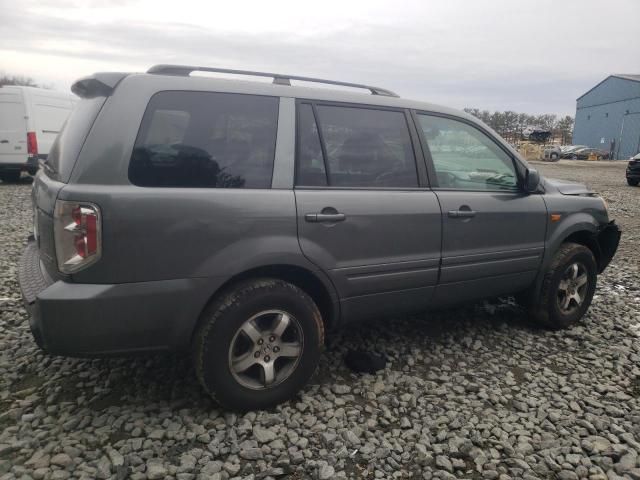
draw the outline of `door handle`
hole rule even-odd
[[[476,213],[476,211],[470,210],[452,210],[448,212],[448,216],[452,218],[470,218],[475,217]]]
[[[346,215],[343,213],[310,213],[305,215],[305,219],[307,222],[314,223],[327,222],[325,223],[340,222],[346,220]]]
[[[9,143],[9,141],[5,139],[1,140],[0,139],[0,143],[5,144],[5,143]]]

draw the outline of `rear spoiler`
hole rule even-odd
[[[71,87],[71,91],[78,96],[85,99],[103,96],[109,96],[113,91],[119,82],[129,74],[120,72],[100,72],[77,80]]]

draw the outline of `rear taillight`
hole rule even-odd
[[[32,156],[37,156],[38,154],[38,148],[36,134],[35,132],[27,132],[27,138],[28,154]]]
[[[76,272],[99,260],[101,253],[101,222],[99,206],[89,203],[57,200],[55,209],[54,220],[55,247],[59,271],[65,273],[71,273]]]

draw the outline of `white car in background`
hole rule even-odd
[[[26,171],[33,176],[38,169],[38,160],[46,158],[55,139],[77,101],[77,97],[70,93],[65,93],[41,88],[20,86],[0,86],[0,180],[7,182],[14,182],[19,179],[22,171]]]
[[[554,161],[558,161],[562,153],[561,147],[557,145],[546,145],[543,150],[543,155],[545,160]]]

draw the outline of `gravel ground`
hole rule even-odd
[[[240,415],[219,410],[197,385],[189,359],[181,355],[91,360],[56,358],[41,353],[33,342],[19,295],[15,267],[30,227],[29,184],[0,186],[0,479],[130,478],[135,479],[385,478],[552,479],[640,479],[640,302],[637,246],[640,230],[640,188],[626,187],[623,164],[562,162],[536,165],[548,176],[584,181],[607,198],[611,212],[625,231],[617,257],[601,278],[592,307],[581,325],[562,332],[547,332],[528,325],[522,311],[509,302],[483,304],[416,317],[374,322],[366,328],[352,328],[333,338],[313,383],[296,399],[273,410]],[[384,352],[391,362],[376,376],[351,374],[342,363],[343,354],[353,347]]]

